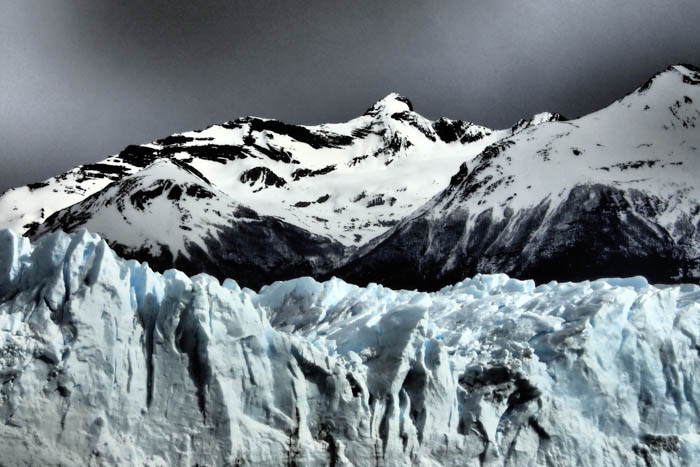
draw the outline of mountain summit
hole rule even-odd
[[[697,281],[700,276],[699,197],[697,193],[700,103],[700,72],[692,66],[676,65],[652,77],[647,83],[598,112],[571,121],[553,112],[539,113],[502,130],[492,130],[470,122],[442,118],[432,121],[416,113],[409,99],[393,93],[378,101],[364,114],[347,122],[305,126],[256,117],[246,117],[134,146],[100,162],[79,167],[51,179],[8,191],[0,199],[0,225],[36,238],[50,231],[87,228],[100,234],[121,254],[150,262],[161,270],[176,266],[190,273],[209,272],[223,278],[231,274],[244,285],[259,286],[269,279],[286,279],[303,273],[322,278],[333,274],[358,283],[379,282],[400,288],[434,289],[480,272],[505,272],[515,277],[548,281],[642,274],[657,282]],[[186,185],[198,186],[212,197],[192,199],[186,186],[176,196],[171,187],[181,185],[173,170],[193,178]],[[153,197],[134,211],[132,201],[143,192]],[[235,212],[254,212],[255,222],[236,217]],[[290,267],[281,267],[286,256]],[[247,252],[245,245],[259,245]]]
[[[259,287],[267,280],[308,274],[317,276],[336,267],[358,247],[390,228],[444,187],[465,159],[469,159],[511,130],[494,131],[465,121],[443,119],[433,122],[414,112],[408,99],[392,93],[372,106],[366,114],[343,123],[302,126],[256,117],[244,117],[200,130],[175,134],[144,145],[134,145],[101,162],[81,166],[46,181],[7,191],[0,199],[0,225],[36,238],[53,230],[75,231],[84,227],[102,235],[120,254],[146,261],[162,270],[175,266],[191,274],[203,271],[222,277],[233,275],[244,285]],[[236,212],[253,212],[259,220],[239,219]],[[191,193],[208,193],[204,198],[193,197]],[[260,243],[261,249],[245,247]],[[192,179],[183,183],[180,174]],[[277,259],[287,257],[285,266]]]
[[[389,115],[402,112],[410,112],[414,111],[412,102],[408,98],[396,93],[390,93],[382,99],[378,101],[366,111],[364,115],[377,116],[383,114]]]
[[[335,273],[349,280],[362,283],[373,281],[400,287],[438,288],[479,272],[501,272],[542,282],[553,280],[578,280],[610,276],[643,275],[656,282],[683,282],[700,280],[700,130],[700,72],[693,67],[675,66],[659,74],[638,89],[604,109],[579,119],[529,127],[488,147],[453,176],[448,187],[378,240],[374,249]]]
[[[344,123],[303,126],[255,117],[244,117],[200,130],[175,134],[148,144],[127,147],[119,154],[97,163],[84,165],[48,180],[8,191],[0,199],[0,224],[21,233],[34,228],[55,212],[81,201],[109,184],[139,171],[159,159],[172,159],[188,165],[205,175],[219,190],[242,204],[348,246],[358,246],[381,233],[437,193],[464,160],[473,157],[489,144],[508,134],[508,130],[495,131],[463,121],[443,119],[433,122],[414,112],[409,100],[397,94],[391,94],[373,105],[366,114]]]

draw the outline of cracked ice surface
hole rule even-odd
[[[257,293],[203,274],[190,278],[177,271],[155,274],[146,265],[119,259],[99,237],[86,233],[48,235],[34,245],[7,230],[0,235],[0,458],[5,464],[211,465],[694,465],[700,458],[700,331],[700,286],[651,286],[642,278],[539,285],[498,275],[480,275],[433,293],[390,290],[375,284],[362,289],[335,279],[322,283],[307,278],[275,283]]]

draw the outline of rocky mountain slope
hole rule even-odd
[[[86,228],[103,236],[121,255],[148,261],[160,271],[175,266],[189,273],[208,272],[222,279],[232,277],[249,287],[308,274],[321,279],[336,275],[356,284],[379,282],[392,287],[434,290],[477,273],[504,273],[541,282],[642,274],[658,284],[700,281],[700,198],[698,193],[700,133],[700,72],[692,66],[677,65],[657,75],[640,88],[602,110],[568,122],[558,114],[542,113],[504,130],[492,130],[466,122],[446,119],[431,121],[417,114],[408,99],[393,93],[372,106],[364,115],[344,123],[313,126],[289,125],[279,121],[247,117],[197,131],[176,134],[147,145],[129,146],[117,156],[75,169],[47,181],[11,190],[0,197],[0,224],[36,238],[50,231]]]
[[[206,274],[190,278],[174,269],[161,276],[139,262],[120,260],[100,238],[83,231],[72,236],[53,232],[34,244],[6,230],[0,234],[0,457],[7,465],[317,465],[344,466],[553,465],[696,465],[700,455],[700,355],[700,287],[691,285],[656,288],[641,278],[541,285],[497,275],[476,276],[435,293],[399,292],[375,285],[363,289],[335,279],[321,284],[308,277],[274,284],[256,293],[228,280],[222,284]]]
[[[700,276],[700,69],[678,65],[660,73],[638,89],[604,109],[578,119],[523,128],[519,133],[490,145],[471,162],[466,162],[451,180],[447,188],[368,247],[334,274],[356,283],[379,282],[393,287],[435,289],[478,273],[503,272],[516,277],[534,279],[539,283],[551,280],[578,280],[601,277],[643,275],[655,282],[698,282]]]
[[[445,187],[462,162],[476,155],[489,144],[520,128],[495,131],[467,122],[443,118],[433,122],[414,112],[409,100],[396,94],[391,94],[371,107],[364,115],[344,123],[313,126],[290,125],[276,120],[248,117],[212,126],[207,129],[176,134],[146,145],[128,147],[119,154],[98,163],[81,166],[54,178],[8,191],[0,199],[0,225],[22,233],[45,221],[51,214],[81,201],[111,184],[137,172],[161,158],[184,162],[202,174],[221,192],[264,215],[272,216],[316,234],[326,236],[345,245],[356,246],[385,231]],[[542,114],[531,122],[539,122],[550,114]]]
[[[173,135],[148,145],[127,147],[122,153],[98,163],[82,166],[44,182],[11,190],[0,197],[0,224],[34,238],[59,229],[70,233],[84,227],[104,237],[123,256],[146,261],[161,272],[174,266],[188,273],[207,272],[221,278],[234,277],[244,285],[256,288],[273,280],[309,275],[318,277],[341,265],[354,249],[392,226],[440,190],[463,161],[474,156],[492,141],[560,116],[542,113],[507,130],[493,131],[471,123],[446,119],[430,121],[413,111],[411,102],[394,93],[370,107],[364,115],[343,124],[327,124],[314,127],[290,125],[274,120],[246,117],[202,130]]]
[[[126,257],[146,261],[160,272],[175,267],[191,274],[205,271],[218,277],[236,277],[242,285],[258,288],[275,280],[306,275],[319,275],[337,266],[345,253],[343,245],[326,237],[314,234],[274,217],[259,215],[256,211],[238,203],[212,185],[207,178],[184,162],[171,159],[159,159],[144,169],[124,177],[76,204],[53,214],[44,222],[31,228],[27,233],[35,239],[57,230],[72,231],[84,228],[107,237],[113,249]]]

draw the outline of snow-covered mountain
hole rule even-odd
[[[535,126],[519,123],[520,132],[490,145],[472,161],[466,162],[451,180],[447,188],[361,252],[335,274],[357,283],[379,282],[395,287],[435,289],[479,272],[486,273],[501,272],[542,282],[553,280],[580,280],[600,277],[642,275],[656,282],[698,282],[700,271],[700,69],[679,65],[660,73],[638,89],[598,112],[570,121],[554,121]]]
[[[345,123],[310,126],[289,125],[279,121],[247,117],[202,130],[173,135],[147,145],[127,147],[124,151],[99,163],[82,166],[43,182],[11,190],[0,197],[0,225],[35,238],[58,229],[70,232],[84,227],[103,236],[123,256],[147,261],[161,272],[174,266],[188,273],[207,272],[221,278],[234,277],[247,287],[258,287],[272,280],[287,279],[309,274],[317,277],[340,265],[357,247],[390,228],[442,189],[464,160],[468,160],[492,142],[558,116],[542,113],[507,130],[494,131],[471,123],[446,119],[430,121],[413,111],[411,102],[393,93],[370,107],[362,116]]]
[[[435,289],[474,274],[502,272],[540,282],[642,274],[658,283],[700,281],[700,197],[696,187],[700,174],[700,71],[689,65],[677,65],[657,75],[640,88],[598,112],[568,122],[560,115],[544,112],[504,130],[492,130],[467,122],[443,118],[432,122],[415,112],[409,100],[394,93],[371,106],[364,115],[344,123],[309,126],[290,125],[276,120],[247,117],[197,131],[176,134],[150,144],[130,147],[99,163],[82,166],[44,182],[10,190],[0,197],[0,225],[36,238],[50,231],[87,229],[99,233],[123,256],[146,260],[160,271],[175,266],[189,273],[208,272],[220,278],[233,277],[246,286],[257,287],[271,280],[310,274],[318,278],[336,275],[354,283],[378,282],[398,288]]]
[[[234,201],[231,197],[212,186],[208,179],[183,161],[162,158],[134,174],[125,176],[76,204],[55,213],[42,223],[31,228],[27,234],[37,238],[55,230],[73,231],[84,228],[107,237],[113,249],[126,257],[146,261],[159,271],[175,267],[191,274],[205,271],[218,277],[236,277],[244,285],[257,288],[274,280],[307,275],[319,275],[339,265],[345,251],[343,245],[326,237],[317,235],[274,217],[260,215],[255,211]]]
[[[512,133],[512,129],[495,131],[467,122],[443,118],[433,122],[414,112],[409,100],[396,94],[392,94],[373,105],[365,114],[346,123],[311,126],[290,125],[276,120],[246,117],[202,130],[176,134],[150,144],[128,147],[119,154],[98,163],[81,166],[49,180],[8,191],[0,199],[0,225],[22,233],[42,222],[55,212],[74,204],[162,158],[182,161],[201,173],[221,192],[264,215],[273,216],[316,234],[326,236],[345,245],[360,245],[386,230],[442,190],[464,160],[469,160],[491,143]]]
[[[140,263],[119,259],[99,237],[87,233],[46,235],[36,244],[6,230],[0,232],[0,463],[7,465],[141,465],[170,466],[215,465],[421,466],[544,465],[556,466],[645,465],[697,465],[700,458],[700,286],[653,287],[642,278],[599,280],[592,282],[539,285],[498,275],[477,276],[434,293],[395,291],[375,285],[363,289],[336,279],[321,284],[308,277],[273,284],[256,293],[229,280],[221,284],[209,275],[187,276],[175,269],[159,275]]]

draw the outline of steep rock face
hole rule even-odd
[[[432,290],[473,274],[500,272],[541,282],[552,280],[579,280],[610,276],[645,275],[655,282],[674,283],[700,280],[700,195],[697,182],[700,177],[700,131],[695,127],[700,116],[700,72],[691,67],[676,66],[656,76],[649,83],[605,109],[577,120],[525,127],[514,135],[489,146],[470,163],[465,163],[452,178],[449,187],[380,238],[334,274],[356,283],[380,282],[390,286]]]
[[[435,293],[399,292],[374,285],[364,289],[336,279],[322,284],[308,278],[276,283],[255,293],[229,280],[222,284],[205,274],[190,278],[175,270],[160,275],[135,262],[118,259],[101,238],[85,233],[48,235],[35,245],[5,230],[0,233],[0,418],[0,458],[9,464],[118,465],[532,465],[694,465],[700,457],[699,359],[700,287],[690,285],[656,288],[641,278],[539,286],[500,275],[474,277]]]
[[[317,235],[273,217],[260,215],[253,210],[234,201],[210,184],[204,176],[184,162],[163,159],[132,175],[125,177],[79,203],[53,214],[43,223],[28,232],[34,239],[58,230],[72,232],[86,228],[101,235],[120,255],[146,262],[160,272],[175,267],[191,275],[205,271],[219,278],[236,277],[243,286],[258,288],[271,280],[289,279],[303,275],[318,275],[336,266],[344,255],[345,249],[342,245],[328,238]]]

